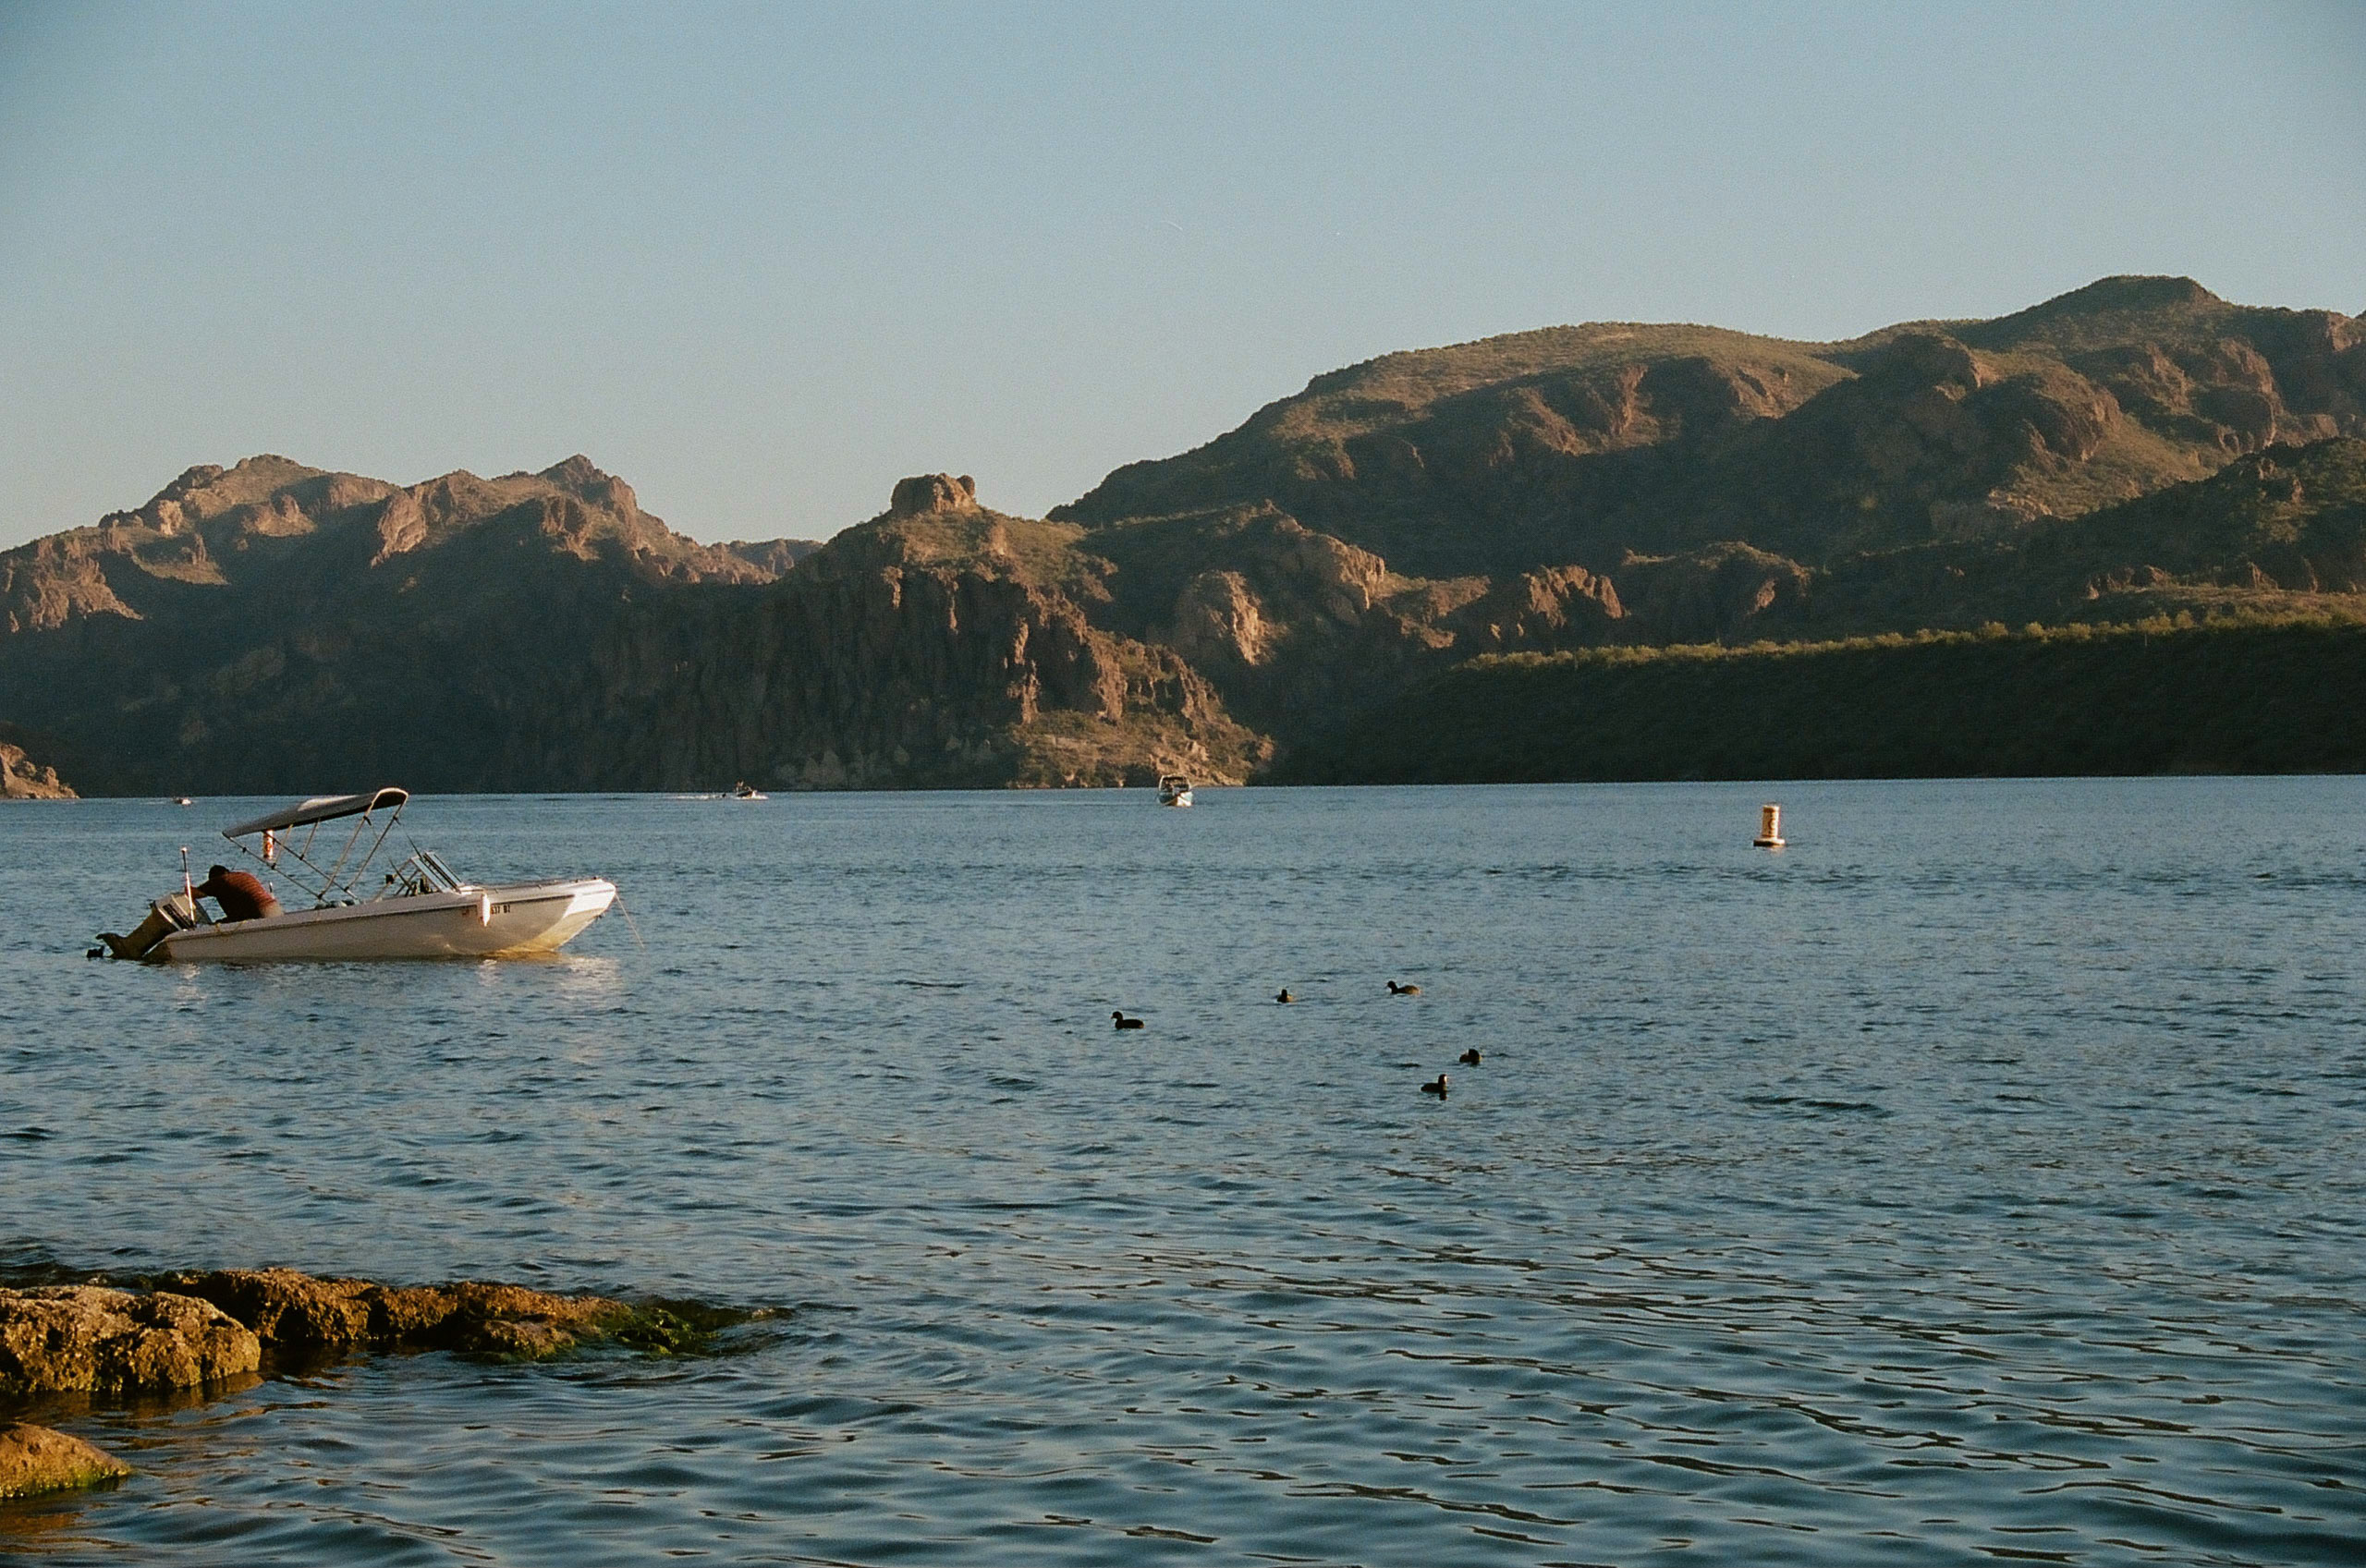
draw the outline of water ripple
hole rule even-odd
[[[1783,785],[1796,844],[1779,858],[1747,848],[1762,785],[1208,793],[1193,813],[1155,812],[1144,794],[781,797],[762,810],[661,798],[418,802],[419,824],[482,875],[598,869],[627,886],[648,952],[604,922],[555,964],[157,971],[82,963],[81,939],[153,892],[165,828],[133,802],[18,809],[0,843],[1,959],[22,1009],[0,1082],[0,1272],[14,1280],[255,1262],[414,1281],[480,1275],[765,1309],[712,1356],[499,1367],[432,1355],[344,1363],[195,1402],[50,1412],[140,1467],[115,1491],[0,1506],[0,1552],[43,1562],[521,1562],[698,1556],[726,1562],[2352,1562],[2365,1531],[2366,986],[2366,784],[2294,779]],[[89,866],[89,910],[36,895],[62,861]],[[1113,1005],[1152,1027],[1113,1040]]]

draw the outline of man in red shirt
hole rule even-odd
[[[207,879],[192,890],[196,896],[213,898],[221,910],[225,923],[277,917],[284,912],[278,900],[260,879],[244,870],[234,870],[217,863],[210,868]]]

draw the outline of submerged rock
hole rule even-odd
[[[437,1349],[533,1359],[568,1349],[587,1339],[603,1337],[631,1321],[632,1308],[599,1295],[562,1296],[509,1284],[467,1282],[446,1286],[397,1287],[356,1279],[321,1279],[286,1269],[259,1270],[223,1270],[175,1278],[174,1287],[216,1306],[250,1328],[272,1351],[323,1353],[363,1348]]]
[[[467,1282],[449,1287],[403,1293],[420,1325],[403,1335],[401,1343],[468,1353],[528,1357],[554,1355],[585,1340],[603,1337],[632,1318],[632,1309],[618,1302],[599,1296],[560,1296],[515,1285]]]
[[[89,1443],[67,1434],[24,1422],[0,1426],[0,1499],[97,1484],[128,1476],[129,1468]]]
[[[60,1285],[19,1291],[0,1290],[0,1398],[21,1398],[53,1392],[128,1393],[199,1386],[257,1369],[261,1347],[257,1333],[209,1302],[165,1291],[142,1295],[94,1285]]]

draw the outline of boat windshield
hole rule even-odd
[[[393,871],[386,874],[377,898],[409,896],[428,893],[462,891],[467,885],[433,853],[422,849],[415,851]]]

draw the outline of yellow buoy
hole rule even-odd
[[[1781,833],[1781,808],[1778,804],[1767,803],[1762,805],[1760,833],[1753,842],[1754,846],[1776,849],[1783,848],[1787,843]]]

